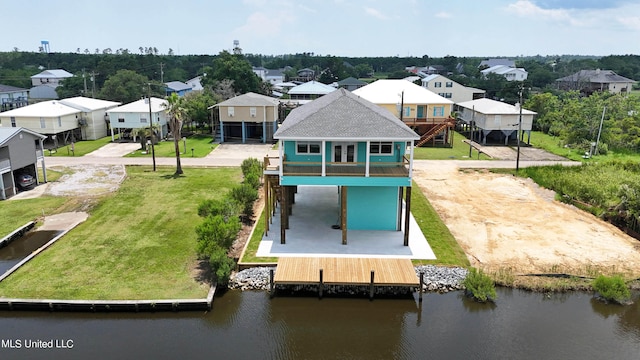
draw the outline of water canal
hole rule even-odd
[[[60,234],[60,231],[31,231],[19,238],[14,240],[0,249],[0,276],[8,270],[21,261],[27,256],[48,242],[56,236]]]
[[[278,297],[271,300],[266,292],[246,292],[232,291],[217,297],[212,312],[146,313],[89,313],[0,312],[0,338],[3,342],[0,355],[2,359],[239,359],[553,359],[638,359],[640,355],[640,305],[622,306],[605,305],[592,299],[591,294],[579,293],[548,295],[500,288],[497,306],[482,305],[463,299],[460,292],[444,294],[426,294],[422,306],[414,299],[377,299],[371,302],[365,299]],[[52,341],[55,349],[25,348],[37,340]],[[20,342],[21,348],[8,346]],[[635,294],[636,303],[640,294]]]

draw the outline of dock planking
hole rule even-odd
[[[327,285],[369,285],[371,281],[371,271],[375,272],[374,281],[374,286],[419,286],[419,280],[410,259],[366,258],[334,258],[312,257],[280,257],[274,279],[275,284],[318,284],[320,269],[323,269],[323,283]]]

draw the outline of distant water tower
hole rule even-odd
[[[46,53],[50,53],[49,43],[50,42],[46,40],[42,40],[41,43],[41,48],[40,46],[41,51]]]
[[[233,42],[234,46],[233,50],[233,54],[240,55],[242,54],[242,50],[239,46],[239,40],[234,40]]]

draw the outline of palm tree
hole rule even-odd
[[[183,174],[180,159],[179,141],[181,137],[181,130],[185,113],[185,109],[183,106],[183,99],[175,93],[173,93],[167,97],[167,102],[164,106],[168,115],[170,129],[174,142],[177,165],[175,175]]]

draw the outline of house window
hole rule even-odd
[[[320,142],[311,142],[299,141],[301,142],[296,142],[296,154],[320,154],[320,150],[321,144]]]
[[[445,93],[444,96],[446,98],[452,98],[452,93]]]
[[[233,117],[234,115],[234,107],[228,107],[228,115],[229,117]]]
[[[410,116],[411,110],[411,108],[407,106],[407,107],[404,108],[404,116],[408,116],[406,117]]]
[[[147,123],[147,120],[146,115],[144,115],[140,114],[140,123]]]
[[[61,117],[59,117],[57,118],[58,122],[58,126],[61,127],[62,126]]]
[[[44,117],[40,117],[40,126],[41,128],[45,128],[46,127],[45,125],[45,121]]]
[[[370,145],[370,154],[375,155],[392,155],[393,153],[393,146],[392,142],[371,142]]]
[[[120,123],[124,123],[125,121],[124,117],[118,117],[118,122]]]
[[[442,87],[442,83],[440,82],[435,82],[434,85],[434,87],[438,88]]]
[[[250,107],[250,116],[252,117],[256,117],[256,114],[257,112],[255,107]]]
[[[446,82],[446,87],[451,88],[449,87],[453,87],[453,83],[451,82]]]
[[[15,117],[11,117],[10,119],[11,121],[11,125],[12,127],[16,127],[16,122]]]
[[[433,107],[433,116],[435,117],[440,116],[444,116],[444,106],[435,106],[437,107]]]

